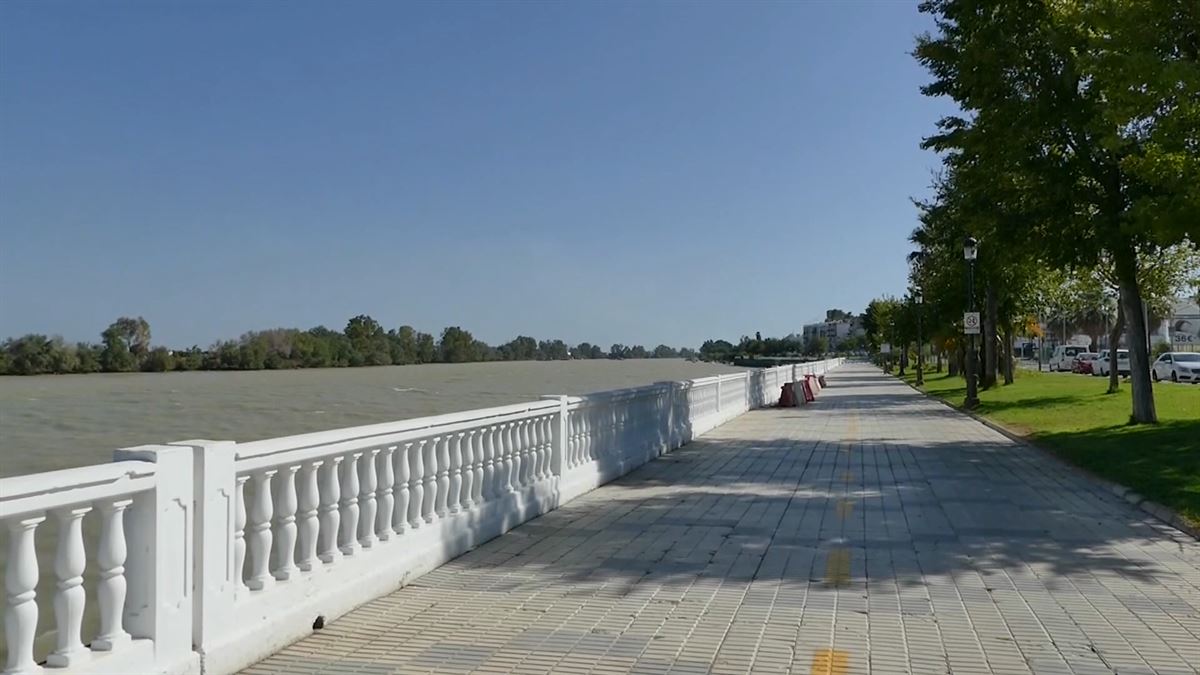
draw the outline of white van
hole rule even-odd
[[[1070,345],[1060,345],[1054,349],[1049,361],[1049,366],[1051,370],[1058,371],[1071,371],[1074,359],[1077,355],[1088,352],[1088,348],[1084,346]]]

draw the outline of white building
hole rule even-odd
[[[829,320],[804,325],[802,331],[802,340],[806,341],[814,337],[821,337],[825,338],[830,349],[836,349],[845,339],[866,334],[859,317],[851,317],[847,319]]]

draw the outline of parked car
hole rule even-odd
[[[1189,382],[1195,384],[1200,383],[1200,353],[1178,352],[1170,352],[1162,354],[1153,364],[1151,371],[1152,376],[1155,381],[1167,379],[1173,382]]]
[[[1108,376],[1112,370],[1113,366],[1110,350],[1105,350],[1100,353],[1100,357],[1093,362],[1093,374],[1104,376]],[[1116,369],[1118,375],[1125,377],[1129,376],[1131,372],[1129,357],[1129,351],[1124,349],[1117,350]]]
[[[1050,369],[1058,371],[1068,371],[1072,370],[1073,359],[1078,355],[1089,351],[1086,347],[1071,345],[1060,345],[1053,350],[1049,363]]]
[[[1098,353],[1085,352],[1076,356],[1073,362],[1072,372],[1083,374],[1091,374],[1094,360],[1098,357]]]

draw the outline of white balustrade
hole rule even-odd
[[[298,569],[306,572],[314,570],[320,561],[319,555],[320,511],[320,470],[324,464],[324,460],[314,460],[306,463],[299,476],[298,482],[297,523]]]
[[[192,451],[168,446],[143,446],[117,451],[111,464],[0,479],[0,524],[7,532],[8,545],[4,562],[4,639],[7,652],[2,672],[9,675],[49,672],[181,672],[199,667],[199,659],[190,646],[190,567],[186,543],[192,536]],[[49,518],[54,520],[58,534],[46,551],[38,548],[37,529]],[[38,652],[39,617],[51,618],[53,642],[47,653]],[[94,551],[84,543],[85,520],[98,528]],[[45,574],[53,581],[51,592],[39,598],[37,585]],[[96,622],[84,624],[86,605],[94,598]],[[137,525],[126,528],[127,516]],[[127,568],[135,572],[131,582]],[[94,579],[85,572],[95,570]]]
[[[271,482],[277,472],[273,470],[261,470],[251,476],[252,496],[248,513],[247,532],[246,536],[251,564],[247,585],[251,590],[258,591],[270,587],[274,580],[270,572],[270,556],[273,539],[271,525],[274,509],[274,505],[271,493]]]
[[[361,472],[360,498],[360,531],[359,542],[363,548],[372,548],[379,540],[376,532],[377,506],[376,492],[378,488],[378,481],[376,471],[376,463],[380,450],[376,448],[366,451],[361,457],[359,464]]]
[[[423,520],[428,524],[434,523],[438,516],[436,506],[436,502],[438,490],[438,471],[439,461],[437,448],[441,440],[440,436],[422,442],[423,458],[424,462],[423,487],[424,492],[421,511]]]
[[[87,656],[88,652],[80,637],[86,593],[83,587],[83,574],[86,561],[82,530],[82,518],[93,509],[89,506],[78,506],[59,509],[55,511],[59,526],[56,560],[54,566],[57,582],[53,601],[57,636],[56,649],[47,657],[47,665],[55,667],[69,667],[77,664]]]
[[[438,518],[446,518],[449,514],[449,507],[450,477],[451,469],[449,448],[451,438],[447,437],[440,437],[436,445],[437,459],[437,478],[436,482],[437,490],[435,502],[435,510]]]
[[[394,458],[396,466],[396,488],[395,495],[396,499],[393,520],[393,530],[398,534],[404,534],[413,526],[410,521],[411,479],[411,456],[413,443],[408,442],[399,447],[395,453]]]
[[[450,465],[447,500],[449,513],[456,514],[462,510],[463,474],[463,464],[464,460],[461,441],[462,433],[455,433],[448,440]]]
[[[9,547],[5,581],[6,606],[4,620],[6,641],[9,652],[4,673],[18,673],[35,672],[37,664],[33,657],[33,645],[39,612],[36,602],[36,588],[39,577],[39,564],[34,547],[36,529],[46,518],[42,512],[35,512],[23,518],[8,520]]]
[[[99,619],[99,634],[91,641],[91,649],[98,651],[113,651],[129,643],[131,636],[123,628],[123,618],[127,589],[124,567],[127,555],[127,547],[124,526],[124,516],[127,509],[132,503],[133,499],[100,500],[101,531],[97,553],[98,580],[96,593]]]
[[[244,580],[245,574],[245,565],[247,550],[245,538],[245,530],[248,518],[246,505],[245,486],[250,476],[237,476],[236,481],[236,493],[234,541],[234,568],[236,576],[236,587],[247,590]]]
[[[191,441],[119,450],[113,464],[0,480],[0,525],[9,533],[4,578],[5,675],[35,673],[64,667],[74,672],[112,671],[201,672],[224,673],[250,665],[276,645],[301,637],[317,614],[335,617],[528,518],[561,504],[682,444],[754,406],[775,404],[782,384],[840,365],[840,359],[580,396],[554,396],[538,402],[251,442]],[[40,560],[34,543],[37,529],[49,516],[56,521],[58,534],[53,559]],[[34,652],[39,613],[52,612],[56,643],[45,656]],[[93,518],[100,532],[95,551],[86,549],[82,531]],[[95,600],[98,631],[82,621],[90,598]],[[39,577],[53,574],[53,594],[37,596]]]
[[[359,504],[359,495],[360,485],[358,464],[363,452],[355,452],[350,454],[343,460],[342,469],[342,475],[340,511],[341,553],[345,556],[352,556],[358,553],[362,547],[358,537],[360,509]]]
[[[472,449],[472,455],[473,459],[472,468],[471,501],[473,509],[482,506],[484,499],[483,491],[484,483],[484,468],[486,459],[484,454],[483,441],[484,430],[474,429],[470,431],[469,444]]]
[[[396,450],[396,446],[390,446],[382,449],[378,457],[378,463],[379,491],[377,499],[378,517],[376,528],[379,539],[385,541],[390,540],[394,532],[393,518],[395,481],[393,456]]]
[[[343,460],[339,455],[325,461],[320,471],[320,477],[319,536],[319,559],[326,564],[332,563],[341,557],[340,540],[340,508],[341,496],[340,491],[339,468]]]
[[[299,571],[295,561],[298,529],[296,523],[296,516],[298,505],[298,499],[295,481],[301,465],[284,466],[277,475],[274,513],[275,530],[273,535],[276,561],[272,574],[276,580],[287,580]]]

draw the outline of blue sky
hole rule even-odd
[[[909,198],[926,194],[937,157],[917,147],[949,104],[923,98],[916,88],[928,78],[907,52],[928,23],[911,2],[609,3],[28,2],[8,0],[0,12],[0,336],[39,332],[92,340],[118,315],[146,316],[158,345],[203,345],[253,329],[324,324],[340,328],[350,316],[367,312],[389,328],[407,323],[432,333],[459,324],[491,343],[522,334],[578,341],[695,345],[707,337],[787,334],[834,306],[860,312],[872,296],[904,290],[906,237],[917,222]]]

